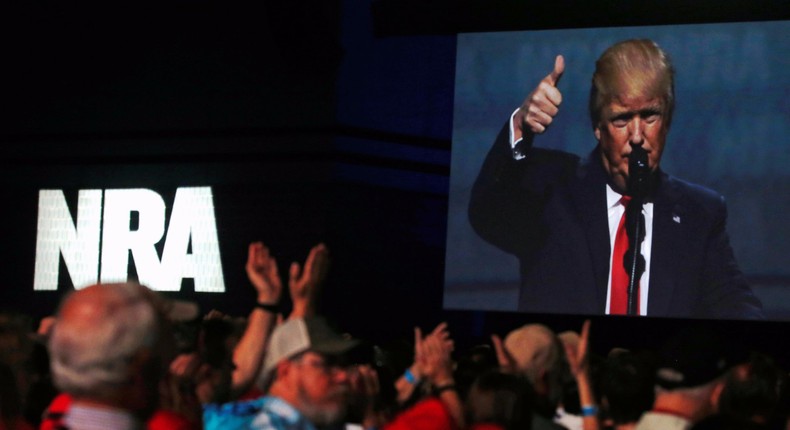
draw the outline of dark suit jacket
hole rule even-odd
[[[605,185],[608,179],[597,146],[587,159],[555,150],[527,148],[525,159],[514,161],[506,127],[500,134],[488,155],[472,190],[469,213],[472,226],[482,238],[519,258],[521,274],[520,311],[554,313],[601,314],[605,312],[609,271],[610,247]],[[658,172],[653,196],[654,214],[647,315],[669,317],[753,319],[763,318],[762,308],[736,263],[726,230],[726,207],[723,198],[713,191]]]

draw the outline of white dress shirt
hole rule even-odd
[[[645,223],[645,237],[641,244],[640,251],[645,260],[645,270],[640,279],[639,292],[639,315],[647,315],[648,295],[652,237],[653,206],[653,202],[644,202],[642,210]],[[607,184],[606,187],[609,233],[610,237],[610,254],[609,258],[610,266],[609,274],[607,285],[606,315],[610,313],[610,301],[612,285],[612,280],[611,269],[616,264],[622,264],[622,262],[612,262],[613,256],[615,239],[620,221],[625,211],[625,207],[621,202],[622,195],[616,192]]]

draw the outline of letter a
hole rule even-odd
[[[221,263],[212,192],[210,187],[185,187],[177,190],[167,234],[161,265],[162,282],[161,289],[167,291],[176,291],[180,289],[182,278],[194,278],[195,292],[224,292],[225,288]],[[187,254],[191,235],[192,254]]]

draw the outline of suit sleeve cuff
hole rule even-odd
[[[520,160],[526,157],[526,155],[523,150],[523,138],[516,140],[514,138],[514,118],[519,109],[520,108],[516,108],[513,112],[510,117],[509,126],[509,142],[511,146],[514,160]]]

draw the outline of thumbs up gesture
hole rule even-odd
[[[542,134],[552,122],[559,110],[559,106],[562,101],[562,96],[557,85],[565,69],[564,58],[559,54],[555,60],[554,67],[551,73],[541,80],[537,87],[525,99],[515,117],[515,125],[516,139],[520,138],[519,131],[522,135],[531,134]]]

